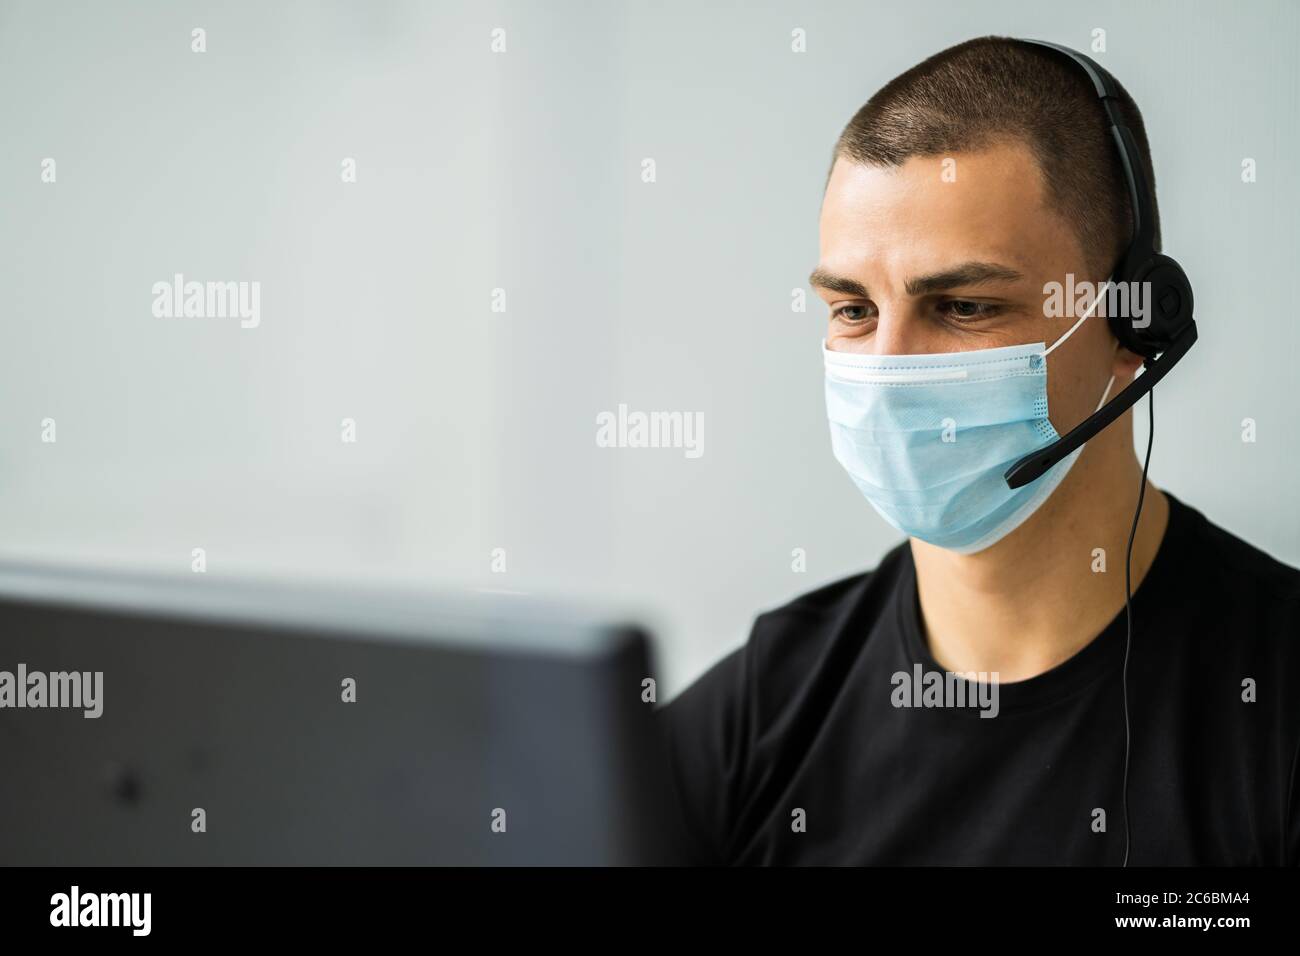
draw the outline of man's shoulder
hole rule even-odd
[[[753,768],[772,765],[773,753],[787,746],[784,736],[767,733],[789,709],[806,700],[805,692],[820,672],[834,671],[842,678],[842,669],[834,665],[836,648],[865,640],[898,584],[910,570],[910,554],[905,543],[886,554],[874,569],[830,581],[756,615],[747,640],[710,666],[686,688],[657,710],[666,732],[674,781],[699,862],[729,861],[734,849],[730,835],[752,789]]]
[[[755,618],[747,645],[749,652],[762,657],[764,663],[777,663],[785,652],[814,652],[824,642],[849,631],[864,639],[882,613],[892,605],[898,587],[912,572],[910,549],[904,542],[887,552],[874,568],[832,580],[782,603],[763,610]]]
[[[788,617],[810,617],[832,619],[861,610],[863,602],[870,602],[872,598],[887,598],[911,566],[910,550],[906,542],[898,545],[885,554],[874,568],[832,580],[782,603],[760,612],[755,621],[755,628],[765,622],[775,622]]]
[[[1261,670],[1280,676],[1292,687],[1300,678],[1300,570],[1282,561],[1212,521],[1196,509],[1171,497],[1171,506],[1180,512],[1181,529],[1171,542],[1172,585],[1162,592],[1177,625],[1167,629],[1179,651],[1212,670],[1236,663],[1248,674]],[[1300,694],[1290,698],[1300,715]]]
[[[1203,512],[1170,496],[1171,508],[1180,512],[1182,531],[1170,545],[1178,552],[1172,557],[1180,573],[1179,589],[1186,606],[1200,609],[1206,625],[1217,616],[1232,627],[1240,642],[1277,649],[1293,660],[1293,666],[1300,667],[1300,571],[1210,520]]]
[[[905,542],[890,550],[873,569],[831,580],[780,604],[761,611],[755,616],[746,641],[715,662],[680,696],[687,702],[684,710],[694,709],[689,700],[725,696],[734,699],[753,691],[768,699],[795,693],[798,683],[806,678],[829,643],[847,634],[863,641],[891,599],[900,581],[910,572],[910,553]]]
[[[1190,532],[1186,540],[1201,549],[1201,553],[1186,556],[1202,569],[1207,583],[1247,589],[1260,598],[1292,603],[1300,599],[1300,569],[1286,563],[1217,524],[1196,508],[1168,495],[1172,507],[1183,512]]]

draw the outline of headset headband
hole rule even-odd
[[[1080,66],[1089,77],[1105,111],[1110,127],[1110,131],[1116,142],[1128,188],[1134,222],[1133,234],[1127,249],[1117,266],[1114,277],[1116,281],[1125,281],[1132,278],[1138,264],[1150,258],[1154,251],[1154,217],[1152,212],[1151,191],[1135,138],[1125,122],[1119,107],[1119,86],[1112,76],[1091,58],[1070,48],[1046,41],[1028,39],[1021,41],[1054,50],[1068,57]]]

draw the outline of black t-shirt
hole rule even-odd
[[[674,782],[697,864],[1038,864],[1119,865],[1124,853],[1123,789],[1125,728],[1121,686],[1126,632],[1123,609],[1098,637],[1065,662],[1031,679],[998,685],[997,713],[972,693],[964,706],[914,706],[936,698],[935,680],[971,692],[981,684],[943,679],[922,634],[911,550],[905,543],[889,553],[874,571],[829,584],[757,617],[749,639],[656,713],[666,733]],[[1209,522],[1201,513],[1170,496],[1169,524],[1152,566],[1132,598],[1133,632],[1128,664],[1130,865],[1294,865],[1300,862],[1300,804],[1296,761],[1300,742],[1300,574]]]

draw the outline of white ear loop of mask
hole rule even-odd
[[[1065,333],[1043,351],[1044,358],[1070,337],[1095,310],[1111,284],[1110,280],[1102,283],[1102,288],[1098,293],[1089,307]],[[1116,376],[1112,373],[1097,405],[1094,409],[1094,415],[1105,403]],[[1118,351],[1119,342],[1116,340],[1114,352]]]
[[[1115,379],[1115,375],[1112,373],[1097,405],[1094,410],[1094,414],[1101,409],[1101,408],[1105,403]]]
[[[1085,320],[1091,316],[1101,301],[1111,284],[1110,279],[1102,283],[1102,288],[1096,296],[1093,302],[1080,318],[1062,335],[1044,351],[1044,357],[1050,354],[1073,334]]]

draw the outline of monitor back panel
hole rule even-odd
[[[375,639],[374,635],[296,632],[291,627],[138,615],[122,610],[54,606],[0,598],[0,671],[102,673],[102,716],[89,718],[76,708],[0,708],[0,864],[126,864],[607,864],[671,862],[664,832],[668,795],[662,752],[640,684],[650,672],[646,639],[635,631],[622,632],[597,655],[530,653],[524,641],[507,650],[454,642]]]

